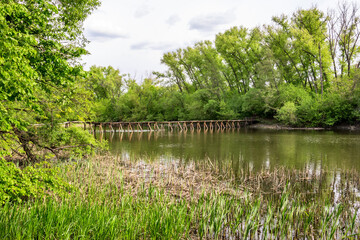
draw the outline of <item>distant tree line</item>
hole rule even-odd
[[[325,14],[316,7],[306,10],[298,10],[290,16],[283,15],[273,18],[273,24],[255,28],[235,27],[216,35],[215,41],[201,41],[192,46],[163,54],[161,62],[168,67],[165,73],[154,72],[154,78],[145,79],[140,85],[111,67],[92,67],[89,72],[88,88],[93,92],[96,103],[94,107],[95,118],[100,121],[178,120],[207,119],[233,119],[248,116],[257,116],[263,118],[275,118],[286,124],[302,126],[330,126],[341,123],[350,123],[358,121],[360,116],[360,63],[359,59],[360,47],[360,18],[358,6],[354,3],[341,3],[336,10],[331,10]]]

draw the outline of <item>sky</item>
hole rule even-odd
[[[153,71],[165,72],[167,66],[161,65],[161,59],[164,53],[189,46],[193,46],[197,41],[209,40],[213,41],[217,33],[223,32],[234,26],[242,26],[250,28],[271,23],[271,18],[283,14],[289,15],[299,9],[308,9],[315,5],[325,12],[330,8],[335,9],[339,0],[179,0],[101,0],[102,4],[84,23],[84,34],[90,42],[86,48],[90,54],[83,57],[82,62],[87,70],[93,65],[100,66],[112,66],[117,69],[123,74],[128,74],[139,81],[150,76]]]

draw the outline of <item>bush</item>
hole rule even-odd
[[[242,108],[242,112],[243,112],[245,116],[260,116],[264,115],[265,107],[265,103],[263,94],[261,90],[257,89],[250,89],[243,97]]]
[[[14,165],[16,164],[0,159],[0,206],[8,202],[17,202],[17,203],[31,199],[42,198],[50,195],[65,196],[69,191],[73,190],[73,187],[62,179],[58,177],[59,173],[59,169],[55,168],[50,168],[48,163],[44,162],[44,163],[35,165],[34,167],[30,166],[27,167],[22,170]]]
[[[276,114],[275,118],[282,122],[286,124],[295,125],[297,122],[297,118],[296,113],[297,109],[294,103],[292,102],[286,102],[283,107],[281,107],[277,112],[277,116]]]
[[[225,95],[224,100],[226,105],[229,110],[230,111],[234,114],[234,118],[239,118],[241,117],[242,107],[243,96],[239,94],[236,92],[229,92]]]
[[[186,115],[184,112],[184,104],[185,94],[182,94],[176,91],[169,91],[161,100],[161,106],[163,110],[164,114],[164,119],[167,121],[174,121],[178,120],[182,118]]]
[[[353,110],[356,109],[355,104],[345,97],[338,94],[326,94],[320,101],[320,105],[319,107],[322,114],[322,124],[326,126],[332,126],[344,122],[350,122],[356,120],[356,112]]]
[[[187,118],[187,120],[199,120],[212,119],[214,114],[219,110],[217,101],[209,90],[205,89],[202,89],[198,90],[194,93],[186,98],[186,104],[185,108],[188,113]]]
[[[321,125],[322,119],[322,115],[320,111],[319,100],[316,98],[306,98],[297,106],[297,110],[296,115],[298,120],[298,124],[300,125],[307,126],[317,126]]]
[[[95,139],[88,131],[84,131],[81,127],[71,126],[73,127],[64,128],[59,126],[52,128],[48,125],[37,130],[41,141],[44,146],[48,149],[52,149],[51,154],[47,154],[47,158],[55,157],[52,155],[56,153],[56,157],[69,158],[81,158],[85,156],[89,156],[94,154],[97,149],[104,149],[106,146],[106,142],[100,142]]]
[[[219,104],[219,106],[218,119],[222,119],[227,120],[232,119],[236,119],[237,117],[234,111],[226,104],[224,100],[221,100]]]
[[[292,102],[296,105],[300,105],[304,100],[311,99],[312,97],[312,95],[305,89],[299,86],[295,86],[290,84],[288,85],[282,85],[279,89],[279,99],[278,103],[280,104],[280,107],[282,105],[287,102]],[[275,106],[275,107],[279,107],[279,106]]]

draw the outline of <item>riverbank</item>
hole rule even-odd
[[[316,127],[291,127],[283,125],[281,125],[276,123],[270,124],[262,123],[258,123],[256,124],[250,125],[249,128],[254,129],[274,130],[312,130],[317,131],[322,130],[326,130],[326,128]]]
[[[261,121],[258,123],[250,125],[249,128],[254,129],[275,130],[307,130],[314,131],[333,130],[354,131],[360,131],[360,125],[359,123],[351,124],[342,124],[330,127],[296,127],[284,125],[276,121],[272,120],[264,120],[266,121]]]
[[[307,239],[359,238],[360,226],[358,208],[359,196],[355,196],[351,190],[359,184],[359,175],[355,172],[343,172],[340,181],[334,186],[328,186],[328,191],[315,193],[320,184],[327,184],[322,179],[331,178],[332,172],[323,171],[316,173],[306,170],[295,170],[277,169],[255,173],[244,171],[241,177],[236,179],[227,168],[220,171],[210,163],[201,165],[180,165],[174,162],[152,162],[146,159],[122,159],[110,156],[99,156],[87,161],[79,161],[75,163],[56,163],[62,170],[60,176],[77,189],[64,198],[46,198],[19,204],[7,204],[0,209],[0,239],[19,239],[23,238],[40,239],[64,239],[73,238],[102,239],[240,239],[267,239],[284,238]],[[346,183],[348,193],[341,190],[342,196],[338,196],[336,188]],[[310,187],[304,189],[302,183]]]

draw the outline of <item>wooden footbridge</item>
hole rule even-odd
[[[66,122],[64,127],[67,127],[74,123],[77,124],[84,124],[84,129],[89,129],[90,131],[95,133],[96,131],[103,132],[109,131],[112,132],[128,132],[159,131],[163,130],[174,131],[202,131],[200,130],[209,131],[219,130],[223,131],[227,129],[239,129],[248,125],[258,122],[258,120],[254,118],[246,118],[242,120],[204,120],[182,121],[158,121],[136,122]]]

